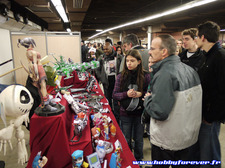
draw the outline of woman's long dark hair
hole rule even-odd
[[[140,59],[141,63],[137,66],[136,72],[137,70],[137,79],[136,83],[138,87],[138,91],[143,92],[144,77],[144,73],[145,69],[144,71],[142,63],[142,58],[138,50],[134,49],[133,49],[129,51],[125,57],[124,66],[124,67],[121,73],[121,77],[120,90],[123,91],[124,91],[125,88],[123,87],[127,86],[128,81],[129,83],[128,76],[129,78],[129,73],[130,73],[127,66],[126,61],[127,56],[131,56],[135,58],[139,61]]]

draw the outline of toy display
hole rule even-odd
[[[94,126],[91,130],[93,140],[94,139],[98,139],[100,135],[100,128],[99,128],[95,126],[95,128]]]
[[[0,111],[1,117],[4,123],[6,128],[3,128],[0,132],[0,150],[1,152],[3,146],[3,151],[5,156],[7,147],[6,149],[7,141],[12,151],[12,145],[10,140],[11,140],[14,128],[16,130],[16,134],[15,135],[18,141],[18,163],[24,164],[28,159],[28,153],[27,155],[26,145],[24,137],[24,132],[21,128],[22,123],[25,122],[26,126],[28,124],[29,120],[28,115],[29,117],[29,113],[34,101],[30,93],[24,86],[18,85],[10,85],[0,93],[0,106],[1,104]],[[11,121],[9,126],[7,128],[6,117],[8,116],[13,117],[14,121]]]
[[[79,141],[81,136],[82,136],[82,132],[86,126],[87,124],[87,118],[86,114],[85,114],[82,112],[81,112],[76,115],[73,123],[74,127],[74,135],[71,140],[73,142],[77,142]],[[78,135],[80,136],[78,140],[73,140],[75,136],[76,136]]]
[[[76,113],[74,114],[77,114],[83,111],[84,108],[86,110],[90,108],[84,104],[81,103],[77,101],[75,101],[71,95],[64,94],[63,96],[71,106],[72,110]]]
[[[73,168],[81,168],[81,167],[83,163],[83,151],[81,150],[76,150],[76,152],[75,150],[71,156],[72,156],[72,164]]]
[[[41,59],[41,54],[34,50],[35,45],[36,47],[35,41],[31,38],[26,38],[22,39],[18,39],[18,46],[19,48],[19,44],[27,48],[26,54],[28,61],[29,72],[28,70],[26,70],[29,75],[33,81],[33,85],[37,87],[41,96],[42,100],[42,111],[46,111],[44,112],[51,111],[57,111],[57,108],[53,106],[57,105],[53,103],[52,103],[49,98],[47,92],[46,85],[46,81],[47,77],[45,72],[43,66],[40,61]]]
[[[110,168],[120,168],[121,166],[122,159],[120,158],[121,148],[117,148],[113,154],[112,153],[109,165]]]
[[[104,136],[105,140],[109,140],[110,139],[109,136],[109,128],[107,116],[103,116],[103,120],[104,132]]]
[[[101,168],[101,164],[97,154],[97,152],[95,152],[87,156],[87,159],[90,167],[93,168]]]
[[[67,61],[66,62],[63,56],[60,56],[60,60],[59,60],[53,56],[56,61],[55,65],[54,66],[55,70],[56,68],[56,73],[63,76],[66,75],[67,77],[65,79],[71,78],[70,74],[75,70],[79,72],[84,72],[90,69],[92,70],[98,68],[99,66],[99,61],[91,61],[90,63],[88,62],[84,62],[80,64],[79,63],[75,63],[70,59]],[[78,75],[82,76],[79,74],[78,74]]]
[[[43,168],[46,164],[48,160],[46,156],[45,158],[45,156],[41,157],[41,152],[38,152],[34,159],[32,164],[32,168]]]
[[[96,142],[98,145],[99,141],[101,142],[99,143],[103,143],[104,147],[104,149],[106,153],[107,154],[111,153],[113,150],[113,144],[112,143],[107,141],[99,140],[95,140],[95,144]]]
[[[45,72],[47,76],[47,79],[46,84],[52,86],[56,86],[55,79],[57,75],[56,72],[56,70],[52,67],[48,65],[45,65],[44,68]]]
[[[104,141],[100,140],[98,140],[96,148],[96,151],[100,161],[100,163],[103,163],[104,158],[106,154],[104,143]]]
[[[112,123],[110,126],[110,132],[113,137],[115,137],[116,133],[116,128],[114,124]]]

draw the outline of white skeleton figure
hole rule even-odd
[[[10,85],[0,93],[0,114],[3,121],[5,125],[5,128],[1,129],[0,132],[0,153],[3,147],[4,156],[6,152],[7,141],[12,151],[11,137],[12,139],[13,130],[15,129],[16,130],[15,137],[17,138],[18,142],[18,163],[24,164],[28,160],[28,156],[26,148],[24,136],[24,132],[21,128],[21,126],[24,121],[26,125],[27,125],[29,121],[29,112],[33,105],[33,99],[30,93],[24,86],[18,85]],[[6,117],[6,116],[10,116],[16,118],[11,121],[10,120],[10,124],[7,128]]]

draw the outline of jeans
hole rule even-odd
[[[220,127],[220,123],[218,122],[214,122],[210,125],[211,124],[202,123],[200,129],[198,140],[198,142],[194,145],[191,148],[191,156],[193,156],[189,158],[192,160],[203,161],[210,161],[210,163],[214,163],[214,165],[209,164],[205,165],[197,166],[197,165],[192,167],[198,168],[196,167],[207,168],[221,168],[221,164],[217,164],[220,162],[221,162],[221,154],[219,138]]]
[[[144,129],[142,124],[141,123],[141,116],[129,117],[131,116],[120,116],[121,128],[122,131],[131,150],[132,150],[131,139],[132,141],[132,131],[133,133],[133,138],[135,143],[134,148],[134,155],[136,159],[137,160],[139,161],[143,159],[143,135]]]
[[[188,161],[189,152],[189,148],[183,149],[184,150],[173,151],[164,149],[160,147],[156,146],[152,144],[152,161],[154,162],[158,162],[158,164],[153,165],[152,168],[168,168],[170,167],[170,163],[172,168],[176,167],[177,168],[190,168],[190,165],[182,164],[181,162],[179,165],[179,161]],[[176,162],[168,163],[170,161],[178,161],[175,163]],[[163,164],[164,161],[167,161],[167,163]]]
[[[199,134],[199,138],[200,156],[200,160],[205,161],[212,161],[210,162],[214,161],[212,160],[221,161],[221,155],[219,137],[220,127],[220,123],[218,122],[213,122],[212,125],[207,124],[202,122]],[[209,168],[213,167],[217,168],[221,168],[221,164],[217,165],[209,166],[211,165],[203,166],[205,168]]]

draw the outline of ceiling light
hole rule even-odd
[[[140,19],[130,22],[120,25],[107,29],[96,34],[88,38],[89,39],[91,39],[97,36],[110,31],[113,30],[128,26],[143,22],[148,21],[165,16],[178,12],[179,12],[193,8],[199,6],[210,3],[218,0],[195,0],[193,1],[183,5],[181,5],[173,9],[160,13],[153,15]]]
[[[69,21],[64,8],[62,4],[61,0],[51,0],[51,1],[55,7],[56,9],[63,21],[65,23],[69,22]]]
[[[104,31],[101,29],[96,29],[97,33],[98,32]]]
[[[225,31],[225,29],[221,29],[220,31],[222,32]]]

